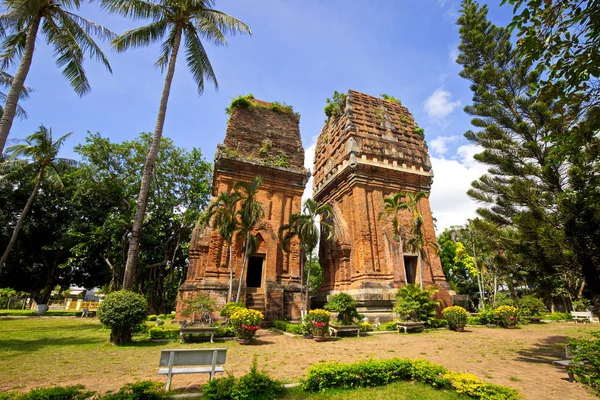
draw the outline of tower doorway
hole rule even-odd
[[[248,268],[246,278],[246,286],[249,288],[262,288],[263,265],[264,261],[264,256],[250,256],[248,262]]]
[[[404,256],[404,262],[406,270],[407,278],[407,282],[410,284],[414,284],[416,281],[417,272],[418,264],[418,257],[416,256]]]

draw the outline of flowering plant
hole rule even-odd
[[[320,309],[316,309],[308,312],[306,316],[306,320],[309,321],[309,326],[312,334],[316,336],[324,336],[330,319],[330,314],[328,311]]]
[[[459,306],[446,307],[442,312],[445,318],[448,322],[450,329],[457,329],[464,328],[466,324],[467,318],[467,311],[463,308]]]
[[[500,325],[504,327],[516,325],[517,321],[518,309],[512,306],[504,305],[506,306],[501,306],[495,309],[494,312],[495,317],[499,322]]]
[[[250,309],[239,309],[231,315],[230,322],[237,337],[241,339],[248,339],[252,338],[257,330],[259,329],[264,317],[262,313],[258,311]]]

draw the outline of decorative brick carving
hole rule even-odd
[[[405,282],[404,263],[418,284],[418,270],[413,266],[417,254],[410,254],[405,245],[403,257],[392,233],[391,223],[378,217],[383,208],[383,198],[399,191],[411,192],[430,191],[433,173],[424,138],[415,131],[416,125],[412,116],[405,107],[375,97],[349,90],[343,115],[331,120],[323,127],[317,142],[314,165],[314,198],[319,202],[329,203],[333,209],[332,221],[335,231],[333,238],[320,242],[320,259],[323,270],[323,285],[313,304],[319,306],[326,302],[327,296],[343,291],[352,295],[364,312],[381,313],[382,318],[388,313],[397,291]],[[444,306],[451,303],[440,260],[432,247],[426,249],[427,256],[423,261],[423,285],[440,289],[437,296]],[[419,202],[419,209],[423,216],[425,237],[432,242],[436,240],[429,200],[425,198]],[[406,233],[410,233],[411,217],[407,211],[402,217],[402,225]]]

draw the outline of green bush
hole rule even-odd
[[[367,322],[362,322],[360,323],[359,324],[360,328],[360,332],[369,332],[373,331],[373,326],[371,323]]]
[[[158,316],[154,314],[152,315],[148,315],[147,317],[147,321],[156,321],[158,317]]]
[[[84,400],[90,398],[96,394],[92,391],[87,391],[83,385],[73,385],[75,386],[41,388],[32,390],[25,394],[21,395],[16,395],[13,399],[24,400]]]
[[[164,384],[160,382],[150,381],[137,381],[139,382],[124,385],[118,392],[106,395],[100,399],[103,400],[155,400],[166,399],[167,397],[164,391]]]
[[[445,308],[442,312],[444,316],[448,322],[450,329],[460,329],[464,328],[467,322],[467,315],[468,317],[467,311],[463,308],[459,306],[449,307]]]
[[[448,321],[444,319],[434,318],[432,319],[430,319],[425,325],[426,327],[431,328],[443,328],[448,326]]]
[[[517,324],[518,316],[518,309],[512,306],[507,305],[505,306],[500,306],[494,310],[494,314],[496,319],[502,327],[514,326]]]
[[[325,310],[336,312],[338,313],[337,317],[337,321],[344,325],[351,325],[355,319],[360,318],[356,308],[356,303],[352,297],[348,294],[344,293],[338,293],[340,294],[333,295],[326,305],[324,306]]]
[[[463,393],[473,398],[507,400],[520,399],[520,394],[514,389],[483,382],[473,375],[450,372],[443,367],[425,360],[414,360],[394,358],[387,360],[370,360],[352,364],[333,362],[324,363],[312,365],[308,370],[306,378],[303,384],[303,389],[307,391],[318,392],[330,389],[352,389],[360,387],[370,387],[386,385],[401,380],[413,380],[429,384],[440,389],[453,389],[459,393]]]
[[[256,356],[255,356],[250,372],[238,379],[232,376],[215,379],[203,386],[203,396],[210,400],[274,400],[279,398],[282,393],[282,387],[280,383],[272,379],[268,374],[258,371]]]
[[[467,320],[467,325],[484,325],[480,317],[468,317]]]
[[[571,340],[570,344],[574,355],[573,371],[574,371],[576,380],[588,386],[600,397],[600,331],[590,332],[590,336]]]
[[[157,320],[158,319],[164,320],[163,321],[167,319],[167,315],[165,314],[160,314],[157,316]]]
[[[519,300],[519,311],[521,315],[528,316],[539,316],[543,313],[547,311],[545,306],[542,300],[537,297],[533,295],[526,295]]]
[[[0,316],[34,316],[38,315],[33,311],[29,310],[0,310]]]
[[[146,300],[143,295],[128,291],[116,291],[107,295],[104,301],[100,303],[98,310],[98,317],[103,324],[111,328],[110,341],[115,344],[127,343],[131,341],[132,329],[139,324],[146,320],[148,305]]]
[[[301,335],[304,333],[302,324],[294,324],[290,323],[287,321],[279,320],[275,320],[277,321],[273,321],[273,327],[282,331],[283,331],[299,335]]]
[[[384,323],[383,323],[380,328],[382,330],[389,331],[393,331],[397,330],[397,321],[392,321]]]
[[[231,315],[240,309],[244,309],[246,308],[243,304],[235,302],[230,302],[224,305],[220,312],[220,316],[227,318],[230,318]]]
[[[178,339],[180,334],[179,330],[164,329],[163,327],[153,327],[149,329],[149,334],[151,339]]]
[[[554,312],[550,314],[545,314],[544,319],[555,321],[560,321],[571,320],[572,318],[571,314],[569,313]]]
[[[489,308],[483,308],[485,309],[479,311],[478,313],[479,319],[482,325],[493,324],[497,323],[496,322],[496,317],[493,309]]]
[[[414,321],[420,321],[428,323],[431,319],[435,318],[436,312],[439,302],[433,300],[433,296],[437,290],[420,289],[419,285],[409,284],[401,288],[397,294],[397,299],[393,310],[399,315],[401,320]]]
[[[332,98],[326,98],[326,105],[324,109],[324,112],[328,119],[333,117],[334,118],[341,116],[345,109],[346,104],[346,100],[347,94],[334,91]]]

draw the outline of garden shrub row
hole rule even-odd
[[[307,391],[316,392],[332,389],[351,389],[361,387],[383,386],[401,380],[413,380],[428,384],[439,389],[450,389],[473,398],[504,400],[520,399],[521,395],[514,389],[484,382],[473,375],[448,371],[445,367],[425,360],[392,358],[388,360],[370,360],[352,364],[335,362],[330,362],[312,365],[308,370],[306,378],[303,384],[303,389]]]
[[[0,310],[0,316],[38,316],[35,311],[29,310]],[[47,310],[42,316],[81,316],[83,311],[74,311],[52,310]]]
[[[281,320],[275,320],[277,321],[273,321],[273,327],[282,331],[291,333],[299,335],[303,335],[303,328],[301,324],[294,324],[287,321]]]
[[[177,329],[166,329],[161,326],[153,327],[148,330],[151,339],[178,339],[180,334],[179,326]],[[218,327],[213,337],[231,337],[235,336],[232,327]],[[210,335],[204,335],[208,337]]]
[[[168,398],[163,390],[164,384],[159,382],[149,381],[140,381],[135,383],[125,385],[117,392],[100,395],[93,391],[88,390],[82,385],[78,385],[63,387],[52,387],[36,389],[31,390],[27,393],[13,392],[0,393],[0,400],[86,400],[90,399],[97,400],[160,400]]]
[[[168,319],[174,319],[176,314],[175,313],[172,313],[168,314],[158,314],[160,315],[152,314],[147,316],[147,321],[155,321],[158,319],[160,319],[164,321]]]

